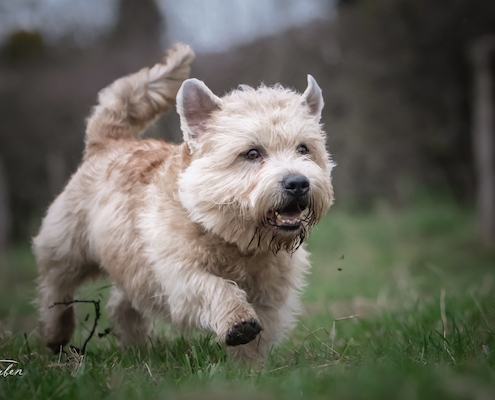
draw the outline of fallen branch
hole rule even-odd
[[[56,302],[52,304],[49,308],[59,305],[71,305],[75,303],[92,303],[95,308],[95,317],[92,329],[89,335],[86,339],[81,349],[80,350],[74,347],[74,349],[78,351],[81,356],[85,354],[87,344],[94,335],[97,325],[99,319],[101,315],[100,312],[100,300],[73,300],[68,302]]]

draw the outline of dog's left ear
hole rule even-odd
[[[202,81],[192,78],[184,81],[177,95],[177,111],[180,116],[181,126],[185,140],[188,144],[191,151],[194,151],[206,130],[208,121],[214,111],[220,109],[221,103],[221,99],[213,94],[213,93]]]
[[[324,104],[324,102],[321,89],[312,75],[308,74],[307,78],[308,86],[302,96],[305,102],[310,110],[310,114],[314,116],[319,120],[321,118],[321,114]]]

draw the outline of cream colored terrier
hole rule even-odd
[[[290,331],[300,310],[299,296],[309,264],[303,243],[310,230],[332,204],[333,196],[330,175],[332,164],[325,148],[325,135],[319,122],[323,105],[321,91],[314,79],[308,75],[308,87],[302,95],[279,86],[254,88],[242,86],[221,98],[214,95],[201,81],[188,78],[194,54],[188,46],[179,44],[170,50],[164,63],[120,79],[100,92],[99,101],[88,120],[84,161],[49,209],[33,246],[39,268],[39,307],[43,339],[55,353],[70,340],[75,324],[72,305],[51,307],[56,302],[70,302],[80,284],[99,276],[108,276],[114,285],[108,307],[123,345],[146,341],[152,315],[159,315],[180,329],[197,328],[213,332],[234,358],[260,364],[272,345]],[[150,139],[138,141],[138,137],[156,118],[173,104],[175,96],[185,143],[176,145]]]

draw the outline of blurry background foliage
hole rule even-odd
[[[189,42],[198,53],[192,75],[203,80],[220,95],[243,83],[252,85],[281,83],[301,91],[305,89],[307,72],[315,76],[323,90],[326,104],[322,117],[328,136],[328,147],[338,165],[333,174],[337,198],[336,207],[351,209],[370,209],[377,198],[385,198],[396,206],[413,203],[418,188],[447,194],[464,206],[475,206],[479,179],[473,147],[476,110],[475,72],[470,55],[475,42],[495,32],[495,2],[482,0],[361,0],[336,2],[331,0],[197,1],[148,0],[70,1],[0,0],[0,246],[24,241],[36,232],[42,213],[80,163],[86,118],[99,90],[120,76],[156,62],[174,41]],[[177,114],[172,112],[152,128],[149,135],[177,142],[181,140]],[[492,52],[490,45],[485,50],[488,84],[495,73]],[[493,87],[481,102],[488,103],[493,118]],[[489,168],[493,168],[493,131],[490,152]],[[489,209],[487,219],[495,220]]]

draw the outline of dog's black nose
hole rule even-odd
[[[289,194],[295,197],[300,197],[304,195],[308,192],[310,184],[309,180],[305,176],[301,175],[289,175],[283,179],[282,184],[285,191]]]

